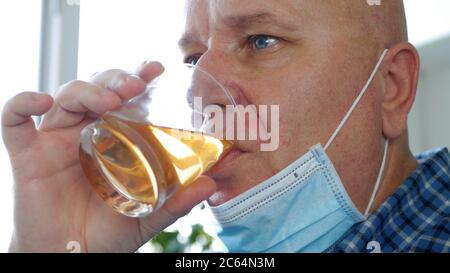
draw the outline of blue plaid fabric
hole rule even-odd
[[[376,212],[369,216],[367,220],[354,226],[326,252],[372,253],[377,252],[393,253],[418,252],[443,252],[448,253],[450,249],[450,155],[448,149],[440,149],[418,155],[419,166],[411,176],[380,207]]]

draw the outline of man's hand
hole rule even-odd
[[[210,178],[202,177],[190,186],[179,191],[160,209],[149,216],[141,219],[128,218],[117,213],[107,206],[92,190],[82,171],[78,158],[79,136],[82,129],[106,112],[115,109],[125,102],[143,92],[149,82],[162,73],[163,69],[159,63],[144,63],[134,75],[118,70],[110,70],[93,76],[89,82],[74,81],[63,86],[56,92],[54,98],[46,94],[26,92],[16,96],[5,105],[2,117],[2,130],[4,142],[10,156],[15,182],[15,226],[10,248],[11,252],[66,252],[66,245],[72,241],[80,242],[82,252],[128,252],[135,251],[155,235],[191,210],[195,205],[209,197],[215,190],[215,183]],[[37,130],[31,117],[44,115],[41,125]]]

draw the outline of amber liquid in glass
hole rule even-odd
[[[232,143],[199,133],[173,129],[138,123],[107,114],[101,120],[95,127],[91,136],[89,150],[80,145],[80,162],[86,176],[96,191],[103,199],[117,210],[126,214],[134,209],[137,203],[146,204],[153,210],[160,202],[164,202],[179,186],[190,184],[215,163],[232,148]]]

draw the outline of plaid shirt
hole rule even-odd
[[[367,220],[354,226],[326,252],[349,252],[368,253],[384,252],[388,253],[397,252],[450,252],[450,155],[448,149],[441,149],[417,155],[419,166],[403,185],[381,205],[378,210],[369,216]]]

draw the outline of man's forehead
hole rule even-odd
[[[185,34],[182,40],[187,40],[195,35],[207,35],[211,26],[216,26],[220,25],[238,29],[242,29],[253,23],[265,23],[276,22],[278,18],[281,24],[283,20],[288,27],[289,20],[294,21],[299,21],[298,4],[303,1],[283,0],[191,0],[187,0],[186,11],[187,15],[185,29]]]
[[[317,22],[321,21],[342,31],[358,33],[376,32],[383,37],[378,37],[382,40],[386,40],[388,44],[394,41],[407,39],[403,5],[402,0],[383,1],[381,6],[371,6],[367,4],[367,0],[345,0],[341,1],[329,0],[187,0],[187,17],[184,37],[195,38],[208,38],[210,26],[229,21],[240,27],[251,21],[273,19],[278,16],[286,21],[294,21],[298,27],[305,27],[313,21]],[[194,35],[203,37],[193,37]]]
[[[187,0],[187,13],[188,19],[197,18],[213,20],[217,20],[234,15],[245,14],[260,14],[264,13],[285,14],[291,12],[299,6],[302,0],[263,0],[265,1],[257,0]]]
[[[198,18],[211,17],[210,19],[219,19],[219,18],[227,15],[241,13],[254,13],[258,11],[268,12],[269,11],[276,14],[289,15],[297,15],[303,11],[307,12],[318,13],[322,12],[326,14],[333,13],[340,13],[343,11],[359,12],[370,9],[371,6],[367,4],[367,0],[344,0],[340,1],[332,0],[250,0],[186,0],[186,4],[188,17]],[[390,0],[397,3],[400,0]]]
[[[366,0],[345,0],[341,1],[329,0],[322,0],[318,1],[314,0],[186,0],[187,13],[186,28],[187,32],[192,33],[201,30],[207,33],[208,27],[215,26],[222,23],[231,22],[238,26],[251,20],[266,20],[278,18],[283,18],[284,21],[293,21],[298,23],[303,19],[309,17],[318,20],[332,20],[332,18],[347,17],[354,17],[359,19],[365,18],[364,14],[369,9]]]

